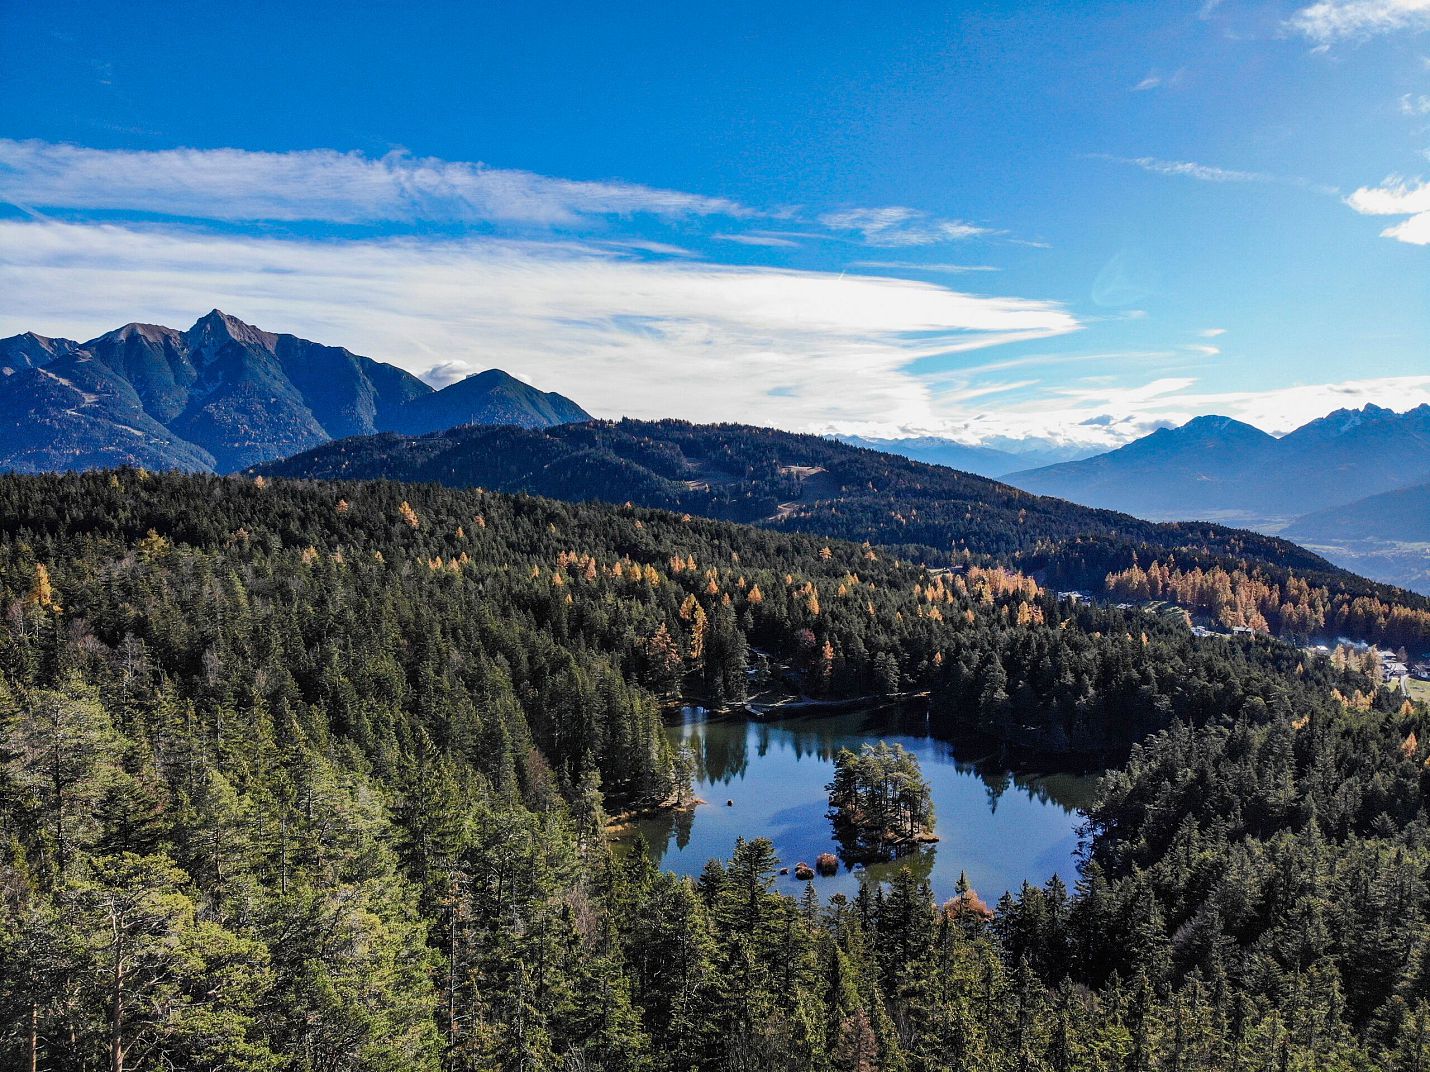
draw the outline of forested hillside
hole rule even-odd
[[[1370,642],[1430,646],[1430,599],[1356,576],[1288,541],[1207,523],[1157,523],[1030,494],[985,478],[817,437],[747,426],[623,421],[573,424],[538,430],[473,426],[413,439],[388,435],[342,440],[255,470],[267,474],[324,479],[387,478],[528,492],[571,500],[597,499],[679,510],[790,531],[872,542],[934,565],[971,561],[1001,565],[1039,576],[1052,586],[1103,591],[1111,574],[1160,560],[1169,567],[1238,574],[1289,596],[1302,585],[1315,593],[1310,603],[1336,608],[1320,624]],[[1287,636],[1306,636],[1295,628],[1315,615],[1285,615]],[[1278,633],[1284,617],[1275,613],[1260,620]]]
[[[120,472],[0,480],[0,845],[0,1044],[5,1065],[49,1069],[923,1069],[1419,1068],[1428,1027],[1425,717],[1367,679],[1268,640],[1199,641],[1174,622],[1057,601],[1021,573],[978,567],[933,573],[873,548],[652,511],[384,483],[311,484]],[[661,733],[661,706],[688,695],[716,705],[739,702],[750,644],[789,662],[816,696],[927,691],[934,725],[973,728],[1013,746],[1123,760],[1092,817],[1089,865],[1073,889],[1057,881],[986,908],[971,890],[941,906],[911,879],[826,904],[775,895],[769,843],[753,839],[691,883],[607,847],[606,811],[681,800],[690,762]]]
[[[1138,564],[1106,576],[1105,589],[1114,599],[1167,600],[1195,611],[1224,627],[1244,628],[1302,640],[1330,637],[1364,638],[1384,647],[1404,647],[1417,652],[1430,649],[1430,613],[1399,599],[1386,600],[1374,595],[1332,590],[1294,575],[1278,576],[1270,571],[1194,566],[1187,570],[1171,558],[1165,561],[1153,560],[1145,570]]]

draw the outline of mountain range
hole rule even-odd
[[[590,419],[581,406],[558,394],[541,392],[499,370],[489,370],[437,390],[399,367],[290,335],[264,331],[215,309],[186,330],[134,322],[85,342],[25,333],[0,342],[0,469],[33,472],[130,465],[152,468],[228,472],[344,437],[388,430],[422,433],[468,423],[505,423],[531,427]]]
[[[1296,517],[1430,479],[1430,403],[1401,414],[1370,404],[1359,410],[1339,410],[1277,438],[1257,428],[1225,416],[1200,416],[1177,428],[1163,428],[1115,450],[1089,458],[1008,474],[1008,481],[1028,490],[1156,519],[1199,517],[1242,522],[1262,528],[1284,525]]]
[[[264,331],[215,309],[186,330],[134,322],[86,342],[27,333],[0,341],[0,469],[32,472],[116,466],[227,472],[276,463],[253,471],[305,476],[386,477],[525,491],[568,499],[602,498],[901,546],[1003,557],[1070,583],[1100,584],[1100,570],[1124,567],[1133,547],[1335,575],[1332,563],[1388,583],[1430,592],[1430,544],[1422,531],[1428,492],[1401,486],[1430,480],[1430,405],[1399,414],[1375,406],[1334,412],[1279,439],[1227,416],[1200,417],[1103,454],[1027,470],[1028,462],[1067,455],[1050,442],[976,447],[941,439],[837,440],[738,425],[694,426],[679,421],[596,423],[578,404],[492,369],[437,390],[398,367],[294,336]],[[1207,522],[1231,522],[1263,533],[1236,532]],[[1284,531],[1313,551],[1269,536]],[[1003,475],[1004,485],[972,474]]]
[[[1417,518],[1430,517],[1425,490],[1409,490],[1430,480],[1430,404],[1401,413],[1370,404],[1358,410],[1342,409],[1308,423],[1279,438],[1226,416],[1200,416],[1177,428],[1164,428],[1115,450],[1089,458],[1006,475],[1006,481],[1030,491],[1159,520],[1199,518],[1243,526],[1267,533],[1281,533],[1313,546],[1339,564],[1389,583],[1430,591],[1430,542]]]

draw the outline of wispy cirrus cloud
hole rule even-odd
[[[326,149],[276,153],[229,149],[106,150],[29,140],[0,139],[0,199],[27,207],[125,211],[228,221],[319,221],[343,224],[402,222],[455,223],[491,222],[561,226],[594,216],[648,214],[664,217],[753,215],[751,210],[731,200],[622,182],[573,181],[475,163],[416,157],[397,151],[378,157]]]
[[[994,235],[997,231],[960,220],[939,218],[915,209],[901,206],[888,206],[877,208],[854,208],[822,214],[819,222],[833,231],[858,233],[867,245],[892,248],[917,246]]]
[[[800,242],[794,239],[771,234],[751,233],[718,233],[710,236],[717,240],[750,246],[773,248],[796,248],[800,247]]]
[[[1336,195],[1340,192],[1337,188],[1301,177],[1271,174],[1266,172],[1229,168],[1190,161],[1172,160],[1150,156],[1126,157],[1107,154],[1089,154],[1089,159],[1098,159],[1136,167],[1153,174],[1189,178],[1200,182],[1218,183],[1275,184],[1295,187],[1326,195]]]
[[[1375,36],[1404,30],[1414,32],[1430,29],[1430,0],[1320,0],[1296,11],[1286,23],[1290,29],[1307,37],[1323,48],[1342,40],[1361,40]]]
[[[1169,74],[1165,74],[1156,70],[1150,71],[1136,84],[1132,88],[1134,92],[1143,92],[1160,88],[1174,89],[1181,84],[1186,74],[1186,68],[1180,68]]]
[[[415,227],[557,228],[574,231],[609,218],[654,217],[662,220],[717,219],[724,228],[709,238],[752,246],[787,249],[807,240],[853,240],[872,247],[919,247],[1004,232],[904,206],[852,207],[813,216],[786,208],[759,209],[729,199],[620,181],[577,181],[476,163],[419,157],[398,150],[379,156],[325,149],[265,153],[238,149],[105,150],[60,143],[0,138],[0,200],[29,212],[106,213],[213,221],[231,224],[282,223],[379,226],[389,230]],[[748,226],[754,221],[803,223],[805,230],[776,230]]]
[[[1345,200],[1354,210],[1364,215],[1403,216],[1407,218],[1382,230],[1380,235],[1413,245],[1430,245],[1430,182],[1392,177],[1379,186],[1358,188]]]
[[[1221,167],[1187,161],[1168,160],[1150,156],[1124,157],[1102,154],[1093,154],[1093,158],[1134,166],[1155,174],[1192,178],[1199,181],[1223,183],[1267,183],[1276,181],[1275,177],[1265,173]]]
[[[29,329],[82,338],[133,319],[184,324],[214,305],[261,325],[339,344],[443,381],[492,365],[572,394],[598,415],[680,416],[697,420],[743,419],[790,429],[875,420],[929,425],[942,419],[934,392],[907,368],[921,359],[1066,334],[1081,328],[1078,319],[1059,303],[961,293],[935,284],[869,276],[644,258],[590,242],[497,239],[493,237],[329,239],[255,237],[161,225],[0,220],[0,336]]]

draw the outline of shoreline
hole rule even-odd
[[[708,801],[696,795],[684,801],[664,801],[658,804],[626,809],[608,816],[605,826],[605,831],[608,836],[620,836],[631,832],[638,821],[664,814],[691,812],[701,805],[708,805]]]

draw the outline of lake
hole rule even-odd
[[[729,858],[737,837],[771,839],[783,866],[814,862],[820,852],[839,852],[827,811],[827,791],[837,750],[880,740],[901,744],[918,758],[932,793],[939,841],[892,862],[862,868],[842,863],[837,874],[813,879],[821,895],[854,894],[868,878],[888,879],[899,866],[929,879],[938,900],[951,898],[961,870],[990,905],[1007,889],[1017,890],[1025,880],[1039,885],[1056,873],[1071,887],[1076,878],[1077,829],[1096,789],[1096,776],[1018,772],[927,732],[926,717],[888,709],[806,715],[759,721],[737,716],[712,716],[698,708],[686,708],[680,722],[668,728],[674,743],[689,746],[696,762],[695,793],[707,803],[686,812],[670,812],[637,821],[626,836],[644,835],[660,868],[696,877],[711,857]],[[796,895],[805,885],[789,875],[779,876],[777,888]]]

